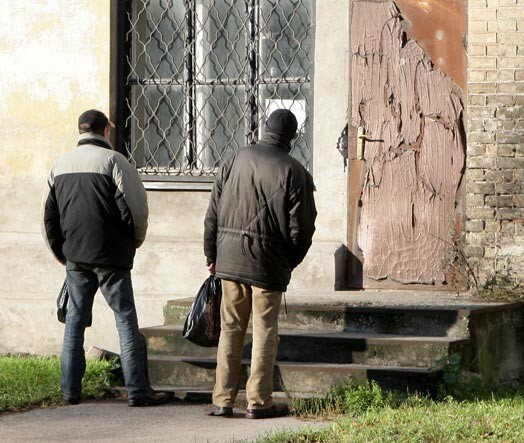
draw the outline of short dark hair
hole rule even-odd
[[[95,133],[101,135],[103,135],[106,127],[111,124],[109,120],[103,112],[93,109],[85,111],[81,114],[78,120],[78,125],[79,133]]]

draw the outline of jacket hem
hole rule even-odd
[[[277,285],[265,282],[263,282],[247,277],[240,276],[236,275],[230,275],[226,273],[220,272],[216,272],[216,276],[220,278],[246,284],[260,288],[273,291],[286,292],[287,288],[287,285]]]

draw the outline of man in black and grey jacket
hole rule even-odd
[[[278,316],[282,294],[286,290],[293,269],[302,262],[312,242],[316,212],[313,194],[314,187],[312,177],[298,161],[289,155],[292,139],[296,136],[297,120],[292,112],[282,109],[272,113],[267,120],[265,134],[258,144],[240,149],[229,158],[219,170],[211,196],[205,220],[204,249],[210,272],[222,278],[223,294],[221,309],[221,332],[217,356],[216,382],[213,394],[213,407],[209,414],[217,416],[232,416],[240,378],[243,343],[250,315],[253,310],[253,340],[250,377],[246,386],[248,406],[246,417],[256,419],[285,415],[289,412],[285,405],[277,405],[272,402],[273,382],[273,368],[278,347]]]
[[[78,124],[80,135],[77,147],[58,158],[48,176],[44,204],[44,225],[45,239],[54,255],[66,268],[69,299],[61,360],[62,375],[61,386],[65,404],[77,404],[81,397],[82,379],[85,372],[84,333],[90,317],[95,294],[99,288],[114,313],[120,340],[121,360],[130,406],[143,406],[159,404],[166,401],[166,395],[152,391],[149,383],[145,340],[139,330],[130,273],[136,250],[144,241],[147,228],[148,210],[146,193],[138,174],[123,155],[113,150],[109,138],[111,123],[101,111],[88,110],[79,117]]]

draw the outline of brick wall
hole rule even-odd
[[[482,285],[492,283],[496,286],[524,286],[524,0],[469,0],[468,61],[467,133],[468,153],[466,178],[467,192],[466,254]]]

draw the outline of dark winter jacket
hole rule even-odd
[[[56,258],[63,263],[67,261],[128,269],[132,268],[136,248],[140,246],[146,237],[148,210],[146,193],[136,169],[132,166],[123,155],[113,150],[105,138],[96,134],[81,134],[77,147],[58,158],[49,174],[44,199],[44,232],[47,243]]]
[[[240,149],[229,158],[219,170],[211,197],[205,220],[204,250],[208,264],[215,263],[217,277],[243,282],[267,289],[285,291],[290,280],[292,270],[303,260],[312,242],[316,212],[313,194],[314,188],[312,177],[298,161],[289,155],[289,141],[272,134],[267,134],[258,144]]]

